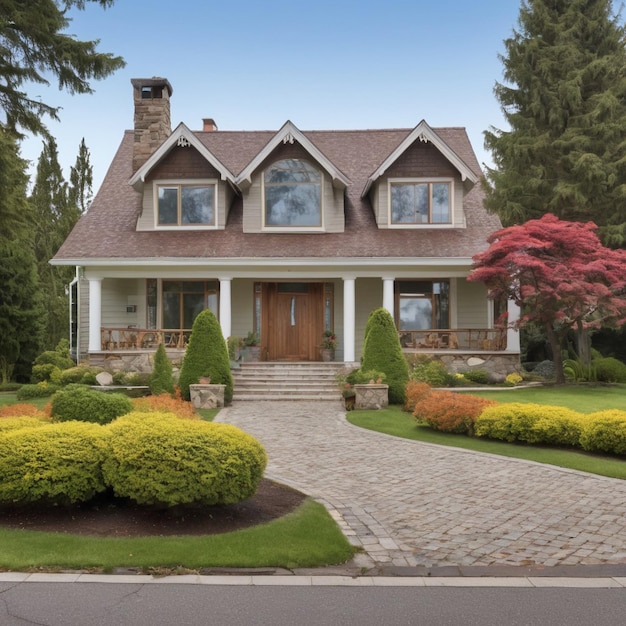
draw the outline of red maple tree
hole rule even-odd
[[[520,328],[533,321],[544,328],[552,350],[557,383],[564,383],[563,363],[561,351],[564,337],[573,328],[581,338],[590,329],[609,326],[616,327],[626,323],[626,251],[607,248],[602,245],[596,234],[596,225],[591,222],[586,223],[562,221],[550,213],[542,217],[497,231],[488,238],[491,247],[473,257],[474,267],[467,280],[485,282],[490,297],[511,299],[521,307],[521,315],[515,326]]]

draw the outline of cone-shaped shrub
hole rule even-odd
[[[154,359],[153,371],[150,375],[149,382],[150,389],[153,395],[168,393],[172,394],[174,390],[173,371],[172,364],[168,357],[163,343],[159,343]]]
[[[231,372],[227,346],[218,321],[213,313],[209,310],[204,310],[195,318],[188,346],[184,357],[179,379],[179,385],[182,396],[186,401],[190,399],[189,385],[198,383],[201,377],[208,376],[212,384],[225,384],[224,400],[227,404],[232,400],[233,390],[233,380]]]
[[[361,366],[362,371],[375,370],[384,372],[386,376],[385,382],[389,385],[389,403],[394,404],[403,404],[405,400],[405,390],[409,377],[408,364],[403,354],[395,324],[389,312],[385,309],[379,308],[370,314],[367,324]]]

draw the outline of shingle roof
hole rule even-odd
[[[345,202],[346,224],[344,233],[244,233],[242,229],[242,202],[240,196],[234,201],[225,230],[179,231],[136,231],[136,220],[140,213],[142,196],[128,184],[132,174],[133,131],[126,131],[115,157],[89,210],[79,221],[54,258],[57,262],[72,261],[88,265],[90,260],[100,259],[217,258],[257,257],[268,258],[397,257],[468,258],[487,247],[486,237],[501,226],[499,220],[483,208],[483,193],[478,183],[466,196],[464,205],[467,227],[463,229],[378,229],[370,202],[360,197],[368,178],[413,129],[386,129],[382,130],[303,131],[304,135],[350,180]],[[193,133],[236,177],[248,165],[274,135],[276,131],[216,131]],[[477,176],[482,175],[464,128],[433,128],[436,133]]]

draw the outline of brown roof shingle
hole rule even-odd
[[[79,221],[54,258],[58,262],[76,261],[86,265],[94,259],[219,258],[256,257],[268,258],[379,257],[410,257],[457,258],[470,257],[486,247],[486,237],[500,226],[499,219],[483,209],[483,193],[478,183],[466,196],[464,206],[467,225],[466,229],[378,229],[370,202],[360,197],[368,178],[409,133],[412,129],[385,129],[387,130],[303,131],[307,138],[352,181],[346,192],[346,228],[344,233],[289,234],[285,233],[244,233],[242,229],[242,198],[236,198],[225,230],[136,232],[136,221],[141,209],[141,194],[127,184],[132,175],[133,131],[126,131],[101,187],[88,211]],[[271,131],[218,131],[194,133],[203,143],[236,177],[275,134]],[[434,128],[437,134],[478,177],[482,175],[464,128]]]

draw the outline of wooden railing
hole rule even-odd
[[[479,350],[494,351],[506,349],[506,329],[429,329],[431,330],[408,331],[400,331],[399,335],[401,346],[408,349],[427,350],[437,349],[466,351],[471,350]]]
[[[149,329],[122,327],[118,328],[104,327],[101,330],[101,343],[103,351],[116,350],[141,349],[148,349],[155,348],[162,342],[166,347],[179,348],[185,348],[191,331],[190,330],[170,329]]]

